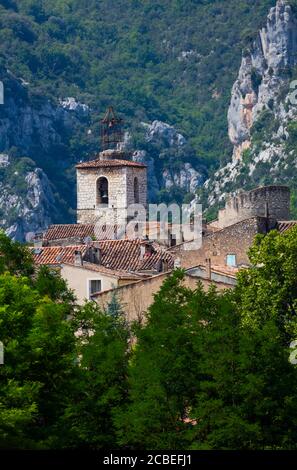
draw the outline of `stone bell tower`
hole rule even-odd
[[[122,120],[117,118],[112,108],[109,108],[101,122],[101,145],[103,149],[96,159],[88,162],[81,163],[76,166],[77,172],[77,223],[82,224],[108,223],[121,225],[127,223],[127,214],[129,205],[136,204],[141,204],[146,207],[147,201],[147,169],[146,165],[131,160],[131,154],[125,151],[119,150],[123,135],[121,128]]]

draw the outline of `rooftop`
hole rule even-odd
[[[74,267],[79,269],[83,269],[108,275],[109,276],[115,277],[119,279],[132,280],[138,280],[142,279],[142,276],[134,273],[130,273],[126,271],[117,270],[113,270],[105,267],[106,266],[98,265],[97,265],[93,263],[85,262],[84,261],[82,266],[74,266],[73,263],[66,263],[66,262],[62,264],[64,265]]]
[[[82,240],[88,237],[98,240],[111,240],[115,238],[119,229],[121,239],[122,238],[129,238],[128,234],[121,232],[122,226],[110,225],[102,226],[94,224],[56,224],[50,226],[43,236],[43,240],[48,242],[58,240],[62,240],[74,238],[80,239]],[[150,221],[143,224],[143,236],[150,235],[155,238],[161,233],[162,223],[155,221]],[[176,230],[181,228],[181,226],[169,224],[165,224],[164,229],[171,230]]]
[[[74,257],[75,251],[81,251],[83,256],[84,256],[88,248],[87,245],[76,245],[74,246],[67,246],[51,247],[31,248],[34,260],[37,265],[59,265],[65,263],[69,263],[74,264]]]
[[[140,247],[143,241],[139,240],[107,240],[107,241],[98,242],[101,249],[102,264],[108,268],[117,270],[118,269],[128,271],[146,271],[155,270],[158,263],[162,260],[168,262],[168,269],[173,269],[174,261],[170,253],[160,248],[158,244],[154,243],[153,246],[153,253],[145,255],[141,259],[140,252]]]
[[[286,232],[288,230],[297,225],[297,221],[293,221],[295,220],[291,221],[278,221],[277,223],[277,227],[276,227],[279,232],[282,233]]]
[[[95,224],[56,224],[50,226],[44,235],[43,239],[48,241],[55,240],[59,240],[67,238],[75,238],[75,237],[79,238],[94,237],[94,232]]]
[[[35,263],[39,265],[59,265],[67,263],[74,264],[75,255],[75,251],[81,251],[83,257],[87,258],[88,251],[93,247],[101,248],[101,259],[98,268],[104,267],[114,271],[137,272],[148,272],[158,270],[159,263],[163,261],[168,263],[168,271],[174,268],[174,260],[170,253],[161,248],[157,243],[152,243],[152,252],[141,255],[141,246],[144,242],[140,240],[104,240],[106,241],[95,242],[89,245],[58,246],[48,246],[37,248],[31,248],[34,258]],[[90,263],[95,270],[96,263]]]
[[[117,159],[111,160],[102,160],[98,158],[98,159],[86,162],[80,163],[75,167],[78,169],[83,169],[109,167],[131,167],[142,168],[146,168],[145,164],[128,160],[121,160]]]

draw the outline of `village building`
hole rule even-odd
[[[132,218],[134,214],[129,214],[129,207],[138,204],[146,208],[147,200],[147,170],[146,165],[129,160],[129,154],[123,151],[111,150],[107,150],[100,153],[98,159],[77,165],[77,218],[78,224],[97,224],[104,225],[109,224],[121,226],[125,226],[128,220]]]
[[[137,321],[141,324],[145,319],[146,313],[153,302],[154,296],[159,290],[164,282],[172,272],[163,273],[146,278],[133,283],[131,282],[118,287],[116,291],[117,299],[124,311],[128,322]],[[185,277],[183,283],[184,286],[193,290],[197,287],[199,281],[207,291],[210,286],[214,284],[218,290],[223,290],[233,288],[236,283],[236,277],[237,269],[225,269],[216,266],[210,267],[199,266],[185,271]],[[104,311],[111,301],[114,293],[114,289],[110,289],[95,294],[93,298]]]
[[[288,187],[276,185],[257,188],[247,192],[241,192],[229,197],[226,203],[225,208],[219,211],[218,219],[208,224],[209,230],[203,234],[201,247],[197,250],[187,250],[184,243],[169,250],[174,257],[178,256],[181,261],[181,267],[186,268],[196,265],[205,264],[206,260],[210,260],[211,264],[228,267],[242,268],[250,265],[248,254],[249,249],[252,245],[256,235],[260,234],[264,235],[274,229],[283,232],[297,223],[297,221],[290,221],[290,191]]]
[[[63,278],[67,281],[69,288],[73,290],[80,305],[86,300],[92,300],[94,295],[99,292],[117,288],[164,272],[171,272],[174,267],[174,260],[171,254],[154,243],[140,240],[108,240],[79,245],[41,246],[32,248],[35,265],[46,265],[58,270]]]

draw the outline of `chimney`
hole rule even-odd
[[[140,259],[142,260],[144,259],[145,251],[145,246],[146,245],[142,244],[140,246]]]
[[[83,261],[82,252],[80,251],[75,251],[74,256],[74,265],[77,266],[83,266]]]
[[[146,257],[151,256],[154,252],[154,248],[152,244],[153,243],[149,241],[145,241],[140,244],[140,258],[141,260],[145,258]]]
[[[169,264],[167,260],[166,259],[162,259],[162,272],[168,272],[169,268]]]
[[[211,258],[208,258],[204,261],[206,261],[206,279],[211,280],[211,275],[212,271],[211,266]]]
[[[94,247],[93,250],[93,262],[98,265],[102,264],[101,263],[102,257],[102,253],[100,248],[98,247]]]
[[[33,240],[34,244],[34,248],[39,249],[37,248],[42,248],[43,246],[43,234],[41,233],[37,233],[34,238]]]

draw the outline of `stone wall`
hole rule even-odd
[[[219,211],[218,220],[212,225],[222,228],[232,225],[240,221],[253,217],[264,217],[268,216],[277,220],[290,220],[290,191],[288,187],[284,186],[266,186],[247,192],[243,192],[229,198],[226,202],[225,208]]]
[[[273,228],[275,221],[259,217],[255,217],[237,223],[224,229],[214,232],[203,237],[201,249],[189,251],[184,249],[185,244],[170,250],[174,256],[180,258],[182,267],[187,268],[199,265],[200,264],[205,265],[205,259],[211,259],[212,265],[225,266],[227,255],[232,254],[236,255],[237,266],[245,265],[249,265],[249,261],[247,253],[253,243],[255,236],[259,233],[266,234],[269,229]]]
[[[154,299],[154,295],[158,292],[166,278],[171,274],[169,273],[163,273],[148,279],[124,286],[120,287],[116,290],[118,299],[123,307],[126,317],[129,322],[136,320],[143,321],[145,314],[152,303]],[[184,284],[185,286],[194,290],[196,288],[198,280],[201,281],[205,289],[208,289],[213,282],[205,279],[200,279],[186,274]],[[96,301],[102,309],[106,308],[112,297],[115,291],[106,291],[108,292],[103,292],[96,297]],[[230,288],[230,285],[222,282],[214,282],[219,290]]]

